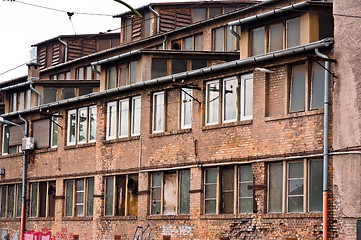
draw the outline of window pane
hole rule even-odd
[[[3,144],[2,142],[3,148],[3,153],[9,153],[9,145],[10,131],[10,127],[7,125],[3,125]]]
[[[265,35],[264,37],[265,32],[265,28],[263,27],[259,27],[261,28],[253,29],[252,32],[252,56],[263,54],[265,52],[264,49],[264,41]]]
[[[46,217],[46,210],[48,189],[47,182],[40,182],[39,185],[39,204],[38,217]]]
[[[192,90],[190,89],[182,89],[181,94],[181,127],[182,129],[189,128],[191,127],[192,121],[192,98],[189,96],[192,96]]]
[[[51,147],[56,147],[58,144],[58,136],[59,130],[58,132],[59,126],[57,125],[58,123],[58,117],[52,117],[51,129],[52,129],[51,132],[52,130],[51,139]]]
[[[236,121],[237,119],[237,99],[238,79],[235,77],[231,77],[233,78],[224,79],[223,84],[223,121]]]
[[[155,173],[151,175],[151,198],[151,214],[160,214],[161,210],[161,190],[162,178],[162,174],[158,173]]]
[[[82,67],[77,69],[77,74],[76,79],[80,80],[84,80],[84,70]]]
[[[129,68],[129,80],[130,84],[133,84],[137,82],[137,61],[132,61],[131,63],[130,61]]]
[[[269,27],[269,52],[275,51],[283,49],[283,24],[281,23],[279,24],[273,25]]]
[[[109,102],[107,108],[107,136],[106,134],[107,139],[114,139],[116,135],[116,103],[114,102]]]
[[[97,107],[95,106],[93,106],[89,108],[89,141],[95,141],[96,139],[96,129],[97,111]]]
[[[16,195],[17,193],[16,206],[16,217],[21,217],[22,201],[22,185],[18,184],[19,185],[16,185],[17,190]]]
[[[199,69],[205,67],[207,67],[207,60],[199,59],[193,59],[192,62],[192,70]]]
[[[303,65],[292,66],[291,86],[290,97],[290,112],[304,111],[305,109],[305,66]]]
[[[164,130],[164,120],[165,114],[164,112],[165,108],[164,104],[165,104],[164,96],[164,92],[159,92],[161,93],[155,93],[153,96],[153,132],[165,131]]]
[[[205,173],[205,185],[204,189],[205,209],[205,214],[209,214],[216,213],[216,206],[217,186],[217,171],[216,167],[211,169],[206,169],[204,173]]]
[[[127,81],[128,69],[128,65],[126,64],[124,65],[122,65],[118,67],[119,69],[119,81],[118,79],[119,83],[118,85],[119,87],[123,86],[126,86],[128,84]]]
[[[135,97],[134,99],[133,97],[132,108],[132,135],[139,135],[140,133],[141,114],[141,97]]]
[[[303,176],[304,171],[303,170],[304,166],[304,162],[297,162],[293,163],[288,163],[288,212],[302,212],[303,210],[303,185],[304,181]]]
[[[193,37],[191,36],[192,37],[187,37],[183,39],[183,43],[182,48],[184,50],[194,50],[193,47]]]
[[[144,23],[144,37],[149,37],[150,35],[150,21],[151,21],[149,12],[145,12],[143,15]]]
[[[225,29],[226,33],[226,51],[232,51],[236,50],[236,40],[237,40],[235,36],[232,33],[232,32],[227,29]]]
[[[175,215],[177,212],[177,198],[178,194],[177,183],[177,175],[174,171],[170,173],[165,173],[163,174],[164,178],[163,190],[164,194],[163,195],[163,215]]]
[[[209,124],[213,124],[218,123],[219,103],[219,94],[220,96],[219,81],[215,82],[207,83],[206,88],[206,123]]]
[[[116,86],[116,67],[110,67],[107,72],[107,89],[115,88]]]
[[[90,80],[93,79],[92,74],[92,70],[91,66],[87,66],[89,67],[86,67],[86,70],[85,75],[86,73],[85,78],[86,80]]]
[[[190,171],[188,170],[184,170],[186,171],[181,171],[179,172],[180,178],[180,194],[179,198],[180,204],[180,214],[189,214],[190,212],[190,192],[189,194],[190,188]]]
[[[311,160],[310,163],[310,169],[309,190],[309,211],[322,211],[323,206],[322,202],[323,182],[323,161],[321,160]]]
[[[153,58],[152,60],[151,73],[151,77],[152,79],[160,77],[167,75],[167,59],[161,59]]]
[[[202,34],[198,34],[194,36],[195,40],[194,38],[194,50],[199,51],[203,51],[203,36]]]
[[[49,183],[48,181],[47,193],[48,201],[47,199],[48,204],[47,209],[48,207],[48,211],[47,216],[50,217],[54,217],[55,215],[55,204],[56,186],[56,182],[54,181],[50,181]]]
[[[248,186],[252,186],[253,184],[253,177],[252,172],[251,165],[245,165],[239,167],[239,212],[242,213],[249,212],[253,212],[253,190],[249,189],[248,190]]]
[[[105,214],[106,216],[113,215],[113,200],[114,182],[114,177],[110,177],[106,178],[106,183],[105,181],[106,186],[105,193]]]
[[[8,185],[8,199],[7,216],[8,218],[12,218],[14,217],[15,203],[15,185]]]
[[[87,198],[86,196],[87,202],[87,216],[93,216],[93,212],[94,198],[94,178],[91,178],[87,179]]]
[[[68,144],[75,144],[76,128],[76,112],[74,111],[69,111],[68,114]]]
[[[268,165],[269,169],[269,185],[268,189],[269,201],[268,212],[282,212],[282,201],[283,183],[282,185],[283,177],[283,164],[281,163],[273,163]]]
[[[55,88],[44,88],[44,93],[43,104],[47,103],[54,102],[57,100],[56,97],[57,89]]]
[[[123,100],[119,102],[119,136],[122,137],[128,137],[129,129],[129,100]]]
[[[295,18],[287,21],[286,22],[286,30],[287,48],[288,48],[300,45],[300,18]]]
[[[205,200],[205,213],[208,214],[215,214],[216,212],[216,200]]]
[[[207,9],[205,8],[194,8],[192,14],[193,12],[192,17],[193,23],[203,20],[207,18]]]
[[[6,217],[6,186],[4,185],[5,186],[0,186],[0,217]]]
[[[241,95],[242,100],[241,101],[242,105],[241,110],[243,114],[242,113],[241,119],[248,118],[252,117],[253,111],[253,76],[242,77],[242,97]]]
[[[74,88],[62,88],[62,99],[66,99],[73,98],[75,95]]]
[[[321,67],[318,63],[314,62],[312,65],[312,76],[311,103],[311,109],[314,109],[323,108],[324,100],[324,93],[325,73],[325,69]],[[321,63],[324,67],[324,62],[320,62]]]
[[[79,96],[80,96],[92,93],[93,92],[93,88],[91,87],[83,87],[79,88]]]
[[[79,179],[77,180],[76,181],[76,216],[84,216],[84,179]]]
[[[38,195],[38,183],[35,183],[31,184],[31,193],[30,214],[31,217],[37,217]]]
[[[216,51],[224,51],[224,27],[222,27],[213,30],[213,50]]]
[[[209,10],[209,18],[215,17],[216,16],[222,14],[222,8],[220,7],[210,7]]]
[[[65,183],[65,216],[72,216],[73,210],[73,180],[67,180]]]
[[[228,168],[223,168],[221,171],[221,213],[234,213],[234,169],[235,168],[232,167]]]
[[[171,73],[174,74],[182,72],[186,72],[187,70],[187,64],[188,60],[186,59],[172,59],[172,69]]]
[[[85,143],[87,138],[87,111],[88,113],[87,108],[83,108],[78,110],[78,127],[79,125],[78,132],[78,143]]]
[[[126,189],[126,177],[125,175],[123,176],[117,176],[116,179],[116,193],[115,202],[116,200],[115,209],[115,214],[119,216],[124,216],[125,214],[125,207]]]

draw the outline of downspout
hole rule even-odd
[[[325,60],[325,72],[324,95],[324,137],[323,135],[324,140],[323,163],[323,240],[327,240],[328,232],[328,176],[328,160],[329,156],[328,147],[328,135],[329,137],[328,128],[328,123],[329,115],[328,117],[329,105],[329,80],[330,62],[326,60],[328,57],[327,55],[323,54],[317,49],[315,49],[315,54]]]
[[[235,31],[234,30],[234,26],[232,25],[229,26],[229,30],[237,39],[237,50],[240,48],[238,47],[240,43],[240,35]]]
[[[32,91],[37,94],[38,98],[37,96],[37,106],[40,106],[41,104],[41,96],[40,92],[35,89],[32,84],[32,82],[30,82],[29,87],[31,90]]]
[[[164,51],[166,49],[166,45],[167,37],[165,34],[164,36],[162,48]]]
[[[21,214],[20,239],[22,240],[24,239],[25,225],[26,220],[25,222],[26,213],[25,215],[26,207],[26,183],[27,163],[27,151],[23,150],[22,153],[23,153],[22,158],[22,197]],[[24,126],[23,137],[26,138],[27,138],[28,130],[28,123],[26,119],[24,119],[19,113],[19,118],[24,122]]]
[[[67,57],[68,53],[68,44],[59,37],[58,40],[65,46],[64,57],[64,62],[67,62],[68,58],[67,60],[68,56]]]
[[[152,5],[149,5],[149,10],[153,12],[157,17],[157,21],[156,32],[157,35],[160,31],[160,14],[152,8]]]

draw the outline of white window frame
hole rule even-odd
[[[153,108],[152,115],[152,133],[160,133],[165,131],[166,113],[166,98],[165,91],[159,91],[161,92],[157,92],[153,93],[153,102],[152,100],[153,105],[152,110]],[[161,96],[159,95],[163,95],[163,111],[161,118],[162,118],[162,124],[160,127],[160,129],[155,129],[156,125],[155,121],[156,119],[157,106],[158,107],[162,107],[162,106],[154,104],[157,102],[155,100],[157,96]]]
[[[106,140],[111,140],[116,139],[117,133],[117,102],[115,101],[111,102],[108,102],[107,105],[107,113],[106,132]],[[114,110],[115,108],[115,112],[111,114],[110,110],[113,108]],[[112,129],[113,126],[114,128],[114,135],[108,134],[112,132],[113,132]],[[115,121],[114,119],[111,119],[111,117],[115,117]],[[111,124],[112,122],[113,124],[113,125]]]
[[[58,117],[54,117],[53,115],[51,123],[50,143],[50,147],[52,148],[56,148],[58,147],[58,143],[56,144],[55,145],[53,141],[54,129],[54,125],[58,124]],[[59,126],[57,126],[58,130],[58,138],[59,136]],[[59,143],[59,138],[58,141]],[[56,112],[55,114],[57,114]]]
[[[239,112],[238,102],[238,88],[239,88],[238,84],[238,80],[237,76],[231,76],[233,77],[229,77],[222,79],[222,107],[222,122],[225,123],[232,122],[236,122],[238,117]],[[225,103],[226,95],[225,82],[231,81],[235,80],[237,84],[237,85],[235,88],[236,100],[235,104],[236,112],[235,118],[231,119],[225,119],[226,115],[226,108]]]
[[[77,119],[77,143],[80,144],[85,144],[87,143],[88,135],[87,137],[88,123],[88,107],[78,108]],[[85,131],[85,136],[84,140],[80,141],[79,136],[80,138],[80,113],[83,111],[85,111],[86,116],[86,119],[84,123],[84,127],[83,131]]]
[[[139,136],[141,131],[141,100],[141,96],[136,96],[131,98],[131,124],[130,122],[131,128],[131,136]],[[137,111],[135,109],[135,101],[138,100],[139,100],[139,119],[136,125],[135,118],[136,120],[135,116],[134,116]],[[138,129],[139,127],[139,132],[135,132],[135,130],[134,126],[139,124]]]
[[[96,132],[97,116],[97,106],[95,105],[91,106],[90,106],[88,110],[88,120],[87,137],[88,143],[92,143],[96,142],[96,134],[97,136]],[[93,110],[95,109],[94,119],[95,125],[95,134],[94,139],[90,139],[91,133],[92,120],[91,119],[92,110]]]
[[[71,109],[73,110],[69,110],[67,116],[68,114],[67,135],[67,146],[76,145],[77,133],[77,110],[75,109]],[[75,126],[74,132],[75,130],[74,136],[74,140],[72,141],[70,141],[71,127],[71,117],[70,117],[73,113],[75,116]]]
[[[192,117],[193,105],[193,99],[189,96],[192,96],[193,92],[192,89],[182,88],[181,91],[181,129],[187,129],[192,128],[192,121],[193,115]],[[190,116],[190,123],[188,124],[184,124],[186,115],[186,106],[189,106]],[[188,93],[185,93],[186,92]]]
[[[208,125],[214,125],[219,123],[219,108],[223,106],[220,106],[220,101],[221,93],[219,88],[218,93],[219,94],[218,99],[214,100],[218,102],[217,116],[217,120],[215,121],[210,122],[208,119],[209,119],[209,113],[208,109],[209,101],[209,97],[208,90],[210,85],[215,83],[218,84],[218,88],[222,87],[220,85],[220,84],[219,80],[212,80],[214,81],[210,81],[206,82],[206,101],[205,118],[205,124]]]
[[[9,142],[10,136],[7,136],[8,140],[7,140],[8,142],[8,151],[6,153],[4,148],[5,136],[5,128],[6,128],[10,127],[6,124],[3,124],[2,129],[2,155],[7,155],[10,153],[8,152],[9,150]],[[8,133],[9,135],[11,134],[9,133]]]
[[[118,138],[124,138],[129,137],[130,125],[131,124],[130,121],[129,117],[130,111],[130,99],[128,98],[120,100],[119,99],[118,106],[118,134],[117,132]],[[123,129],[122,114],[126,114],[126,132],[125,134],[121,134],[121,130]],[[125,113],[123,113],[122,106],[124,102],[127,106],[127,112]]]
[[[252,73],[250,74],[242,75],[241,78],[241,92],[240,96],[241,100],[241,107],[240,105],[241,115],[240,120],[251,120],[253,117],[253,102],[254,98],[253,91],[253,75]],[[245,85],[246,81],[252,81],[252,104],[251,108],[252,110],[252,114],[248,115],[245,115],[246,94],[245,94],[248,89],[246,87],[245,89],[246,83]]]

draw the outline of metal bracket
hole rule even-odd
[[[58,117],[63,118],[63,116],[59,114],[55,114],[48,112],[44,112],[40,111],[40,114],[46,117],[47,118],[53,123],[62,129],[63,129],[61,125],[60,125],[51,118],[53,117]]]
[[[176,84],[175,83],[171,85],[176,88],[180,88],[182,92],[183,92],[197,102],[201,105],[201,102],[197,99],[195,98],[187,92],[182,89],[185,88],[192,89],[201,90],[201,88],[196,85],[184,84],[186,85]]]

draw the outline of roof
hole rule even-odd
[[[334,42],[332,38],[328,38],[315,42],[286,49],[251,57],[221,64],[190,71],[170,75],[146,81],[107,90],[101,92],[97,92],[56,102],[41,105],[21,112],[24,113],[29,113],[50,108],[65,106],[70,104],[77,103],[93,99],[96,99],[114,94],[117,94],[139,89],[145,88],[156,85],[170,83],[176,81],[181,81],[185,79],[197,77],[217,72],[230,70],[236,68],[249,66],[256,63],[264,63],[264,62],[277,59],[315,51],[315,49],[323,49],[332,47]],[[0,115],[5,118],[18,115],[20,112],[12,112]]]

